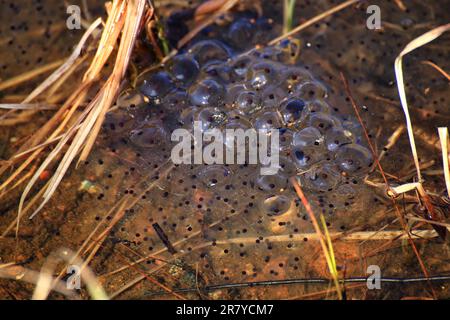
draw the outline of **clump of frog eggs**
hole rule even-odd
[[[333,194],[347,204],[347,200],[355,197],[356,193],[353,184],[368,172],[373,162],[370,151],[363,146],[357,123],[341,119],[326,102],[327,87],[315,79],[307,69],[292,61],[299,44],[292,41],[284,41],[277,45],[238,54],[243,43],[251,43],[254,36],[255,23],[247,19],[240,19],[229,26],[226,41],[212,40],[202,40],[193,44],[184,52],[176,56],[162,68],[144,76],[138,88],[138,95],[142,100],[138,108],[160,108],[170,115],[161,120],[153,117],[138,120],[140,124],[128,131],[128,139],[137,149],[158,151],[165,144],[170,144],[170,131],[178,127],[192,128],[193,121],[201,121],[204,129],[218,128],[222,130],[227,129],[280,129],[280,168],[276,175],[260,175],[259,167],[255,164],[254,179],[250,186],[263,195],[260,208],[270,217],[285,214],[291,207],[295,197],[289,184],[289,177],[297,175],[304,190],[323,201],[323,197]],[[197,172],[207,188],[220,187],[220,182],[233,174],[239,176],[239,172],[234,172],[226,165],[199,165]]]

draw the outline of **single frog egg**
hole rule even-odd
[[[284,90],[278,86],[274,85],[269,86],[263,90],[261,97],[262,104],[264,108],[278,108],[282,102],[288,95],[287,91]]]
[[[268,62],[259,62],[252,65],[249,69],[247,75],[247,79],[251,87],[255,89],[259,90],[263,88],[268,85],[276,82],[278,77],[277,71],[277,67],[274,63]]]
[[[309,121],[309,125],[317,129],[323,134],[327,132],[329,130],[333,128],[341,128],[341,124],[340,120],[335,117],[331,115],[320,112],[316,112],[316,113],[311,114]]]
[[[169,134],[160,122],[156,122],[154,123],[148,123],[145,127],[131,131],[129,139],[135,146],[143,148],[151,148],[160,147],[166,145],[168,141]]]
[[[330,151],[336,151],[339,147],[344,145],[353,143],[354,142],[353,135],[349,130],[337,128],[333,128],[327,132],[326,135],[325,140],[327,148]]]
[[[292,144],[299,147],[316,146],[320,145],[323,141],[323,137],[320,131],[317,129],[313,127],[307,127],[299,131],[294,133]]]
[[[262,108],[262,107],[259,95],[255,92],[246,90],[241,92],[238,94],[235,104],[236,109],[240,114],[247,115],[254,113]]]
[[[342,178],[338,169],[328,164],[324,164],[313,168],[307,171],[303,174],[300,177],[303,186],[308,189],[314,191],[320,191],[322,192],[331,191],[341,182]]]
[[[185,90],[181,89],[176,89],[164,97],[163,102],[164,106],[168,108],[167,109],[175,111],[176,110],[182,110],[189,106],[189,96]]]
[[[189,49],[189,53],[191,53],[194,58],[200,65],[202,68],[205,64],[209,64],[213,62],[222,61],[226,61],[230,55],[225,45],[220,42],[216,40],[203,40],[196,43]]]
[[[290,125],[295,123],[302,119],[302,114],[304,119],[304,112],[306,104],[305,104],[304,100],[303,100],[299,98],[291,98],[284,102],[283,104],[280,111],[282,115],[285,122]]]
[[[164,71],[161,71],[156,73],[149,76],[145,77],[142,83],[139,87],[140,92],[153,101],[160,104],[162,98],[168,93],[175,87],[171,78],[170,74]]]
[[[349,145],[344,145],[339,148],[336,154],[336,162],[341,170],[348,174],[357,175],[364,174],[368,172],[373,162],[372,154],[368,149],[362,146],[354,144],[347,144]]]
[[[224,89],[222,85],[213,78],[206,78],[189,89],[191,103],[198,106],[205,106],[216,105],[223,99],[224,95]]]
[[[185,85],[190,85],[197,77],[199,73],[200,69],[198,62],[189,55],[181,55],[173,58],[172,63],[170,67],[170,70],[175,79],[179,81]]]
[[[279,174],[269,175],[261,175],[256,178],[256,186],[257,186],[259,190],[266,191],[277,192],[281,192],[287,188],[288,184],[288,178],[282,174],[278,173]]]
[[[311,79],[311,76],[309,72],[302,68],[298,67],[290,67],[283,70],[282,75],[283,81],[282,79],[281,86],[282,86],[287,90],[292,90],[297,87],[300,83],[303,83]]]
[[[331,110],[330,106],[323,100],[311,100],[306,103],[306,107],[308,111],[308,113],[316,113],[320,112],[326,114],[330,114]]]
[[[198,113],[196,120],[197,121],[201,122],[202,128],[204,130],[206,130],[219,127],[220,125],[226,121],[227,117],[226,113],[217,108],[205,108]]]
[[[248,19],[242,18],[232,23],[229,29],[227,36],[233,46],[242,49],[252,45],[252,42],[255,30],[255,27]]]
[[[292,145],[294,132],[293,130],[286,128],[280,128],[279,131],[279,141],[280,151],[283,152],[289,152]]]
[[[293,93],[297,94],[304,98],[309,100],[316,99],[322,99],[327,97],[327,90],[324,85],[323,85],[317,81],[312,80],[308,80],[296,85],[294,85],[293,90],[292,88]]]
[[[262,201],[261,208],[263,213],[264,213],[270,217],[275,216],[279,216],[284,214],[288,212],[291,207],[292,203],[292,200],[288,197],[284,195],[275,195],[273,196],[267,197],[266,199]]]
[[[252,63],[253,59],[248,56],[241,56],[232,60],[231,59],[230,66],[233,73],[233,79],[234,81],[243,80],[248,71],[248,69]]]
[[[214,188],[220,187],[228,183],[232,175],[232,171],[225,166],[221,165],[205,165],[201,166],[196,175],[197,175],[202,182],[206,187],[211,188],[216,187]]]
[[[279,114],[275,111],[268,111],[257,117],[254,124],[254,127],[259,130],[267,130],[281,128],[282,124]]]
[[[327,155],[320,151],[315,147],[306,147],[294,146],[291,151],[291,155],[298,168],[303,170],[307,169],[312,165],[318,162],[327,158]]]

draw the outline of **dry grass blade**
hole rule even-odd
[[[330,252],[330,248],[325,241],[330,239],[328,234],[328,238],[323,234],[321,230],[317,220],[307,199],[304,194],[295,176],[290,179],[295,190],[307,212],[310,219],[317,235],[325,257],[327,265],[333,278],[335,284],[339,299],[342,300],[342,294],[339,283],[335,262],[333,267],[334,258]]]
[[[412,124],[409,112],[404,83],[403,71],[402,66],[402,62],[403,56],[424,45],[436,39],[442,34],[450,29],[450,24],[447,24],[436,28],[418,37],[409,43],[398,56],[395,61],[394,67],[395,71],[396,79],[401,103],[406,119],[407,129],[412,152],[419,182],[422,182],[422,178],[416,146],[414,136]]]
[[[428,65],[435,69],[436,70],[443,75],[446,79],[450,81],[450,75],[446,72],[440,67],[434,63],[430,61],[422,61],[422,64]]]
[[[37,284],[39,280],[40,274],[39,272],[28,269],[17,265],[12,264],[8,264],[4,266],[0,266],[0,278],[21,281],[33,284]],[[65,295],[66,297],[71,298],[79,298],[74,293],[66,288],[66,283],[60,281],[55,284],[53,288],[55,291]]]
[[[284,0],[283,15],[283,33],[285,33],[289,32],[292,28],[293,19],[294,15],[295,4],[296,0]]]
[[[21,196],[18,209],[18,216],[21,216],[22,212],[23,205],[28,194],[29,193],[41,174],[58,154],[73,135],[77,127],[81,122],[84,117],[91,111],[91,108],[87,108],[82,114],[76,123],[69,130],[54,149],[47,157],[38,169],[25,188]],[[49,180],[49,184],[44,193],[43,197],[44,199],[39,206],[33,213],[30,217],[30,219],[34,217],[35,213],[36,215],[46,203],[49,199],[46,195],[51,186],[55,184],[55,179],[58,179],[58,175],[61,172],[60,167],[65,165],[66,161],[62,160],[54,176]],[[18,232],[19,224],[19,219],[17,227],[16,232]],[[72,143],[71,147],[74,145]],[[57,183],[60,181],[61,177]]]
[[[80,104],[83,97],[81,94],[84,85],[76,90],[58,110],[51,120],[50,120],[41,128],[19,149],[19,154],[34,144],[34,146],[40,143],[43,139],[47,137],[50,130],[59,124],[59,127],[51,133],[46,142],[50,141],[62,131],[65,125],[69,120],[76,108],[77,103]],[[29,95],[24,99],[22,103],[27,103],[47,88],[53,83],[59,79],[55,76],[64,76],[61,72],[62,68],[66,71],[71,69],[76,62],[76,57],[78,57],[83,47],[89,36],[96,28],[101,21],[97,19],[83,36],[70,58],[63,66],[54,73]],[[22,163],[0,186],[0,191],[6,188],[19,174],[25,170],[28,166],[39,154],[43,149],[39,148]],[[1,174],[19,159],[17,157],[13,157],[11,162],[0,167],[0,174]],[[73,103],[72,109],[66,114],[67,110]],[[62,116],[65,116],[65,120],[61,121]],[[72,57],[74,60],[70,61]]]
[[[444,175],[446,184],[447,191],[447,195],[450,199],[450,177],[449,158],[448,137],[448,128],[446,127],[439,127],[438,129],[440,141],[441,143],[442,152],[443,166]]]
[[[201,23],[195,27],[190,31],[179,41],[177,45],[178,49],[184,46],[185,45],[196,35],[203,29],[218,19],[221,15],[229,10],[237,4],[239,0],[228,0],[212,15],[210,16]],[[169,56],[173,56],[172,52]]]
[[[108,18],[106,26],[101,38],[99,48],[95,57],[84,77],[82,86],[80,88],[80,97],[76,99],[71,111],[73,112],[85,96],[87,90],[98,76],[112,51],[121,30],[122,35],[115,66],[112,74],[94,98],[67,132],[52,152],[48,155],[26,187],[22,195],[19,205],[19,216],[25,199],[41,173],[61,151],[68,141],[77,133],[51,179],[48,187],[45,191],[42,202],[30,217],[34,217],[49,200],[58,186],[73,160],[81,149],[85,145],[81,158],[86,157],[94,142],[101,125],[104,116],[111,105],[118,92],[120,83],[125,73],[144,11],[145,0],[130,1],[125,7],[125,1],[115,1],[111,10],[111,14]],[[126,6],[126,16],[123,15],[123,11]]]
[[[405,11],[407,10],[406,6],[403,4],[402,0],[394,0],[396,4],[399,8],[400,10]]]
[[[90,295],[94,300],[108,300],[109,298],[108,296],[95,275],[90,268],[80,268],[80,275],[85,284]],[[68,249],[61,249],[57,251],[57,256],[67,262],[72,261],[75,265],[79,266],[83,265],[83,261],[80,259],[75,257],[75,253]]]
[[[64,63],[65,59],[61,59],[61,60],[56,61],[43,66],[20,75],[5,81],[1,82],[0,83],[0,91],[2,91],[9,88],[14,87],[22,83],[30,80],[42,74],[49,72],[49,71],[59,67],[60,65]]]
[[[43,82],[28,95],[27,98],[21,102],[25,104],[31,101],[44,91],[50,86],[57,80],[59,79],[61,75],[65,73],[75,62],[80,55],[84,46],[86,42],[90,36],[98,27],[102,22],[101,18],[99,18],[91,24],[82,37],[75,49],[67,60],[56,70]]]
[[[99,132],[106,113],[113,103],[118,94],[120,83],[125,75],[130,60],[134,45],[139,29],[144,12],[145,4],[145,0],[139,0],[128,3],[123,31],[116,62],[111,77],[108,79],[110,86],[105,88],[104,100],[100,102],[98,108],[102,108],[99,115],[96,119],[95,125],[88,138],[85,146],[81,154],[80,159],[82,161],[86,159],[92,148],[96,138]]]
[[[372,143],[365,125],[358,110],[358,108],[352,94],[349,86],[348,81],[342,72],[340,74],[345,90],[357,117],[357,118],[363,129],[364,134],[373,156],[379,169],[382,176],[388,192],[391,190],[391,187],[377,155],[376,151]],[[395,212],[412,248],[425,277],[430,277],[424,263],[418,250],[412,238],[410,233],[407,228],[404,218],[400,210],[394,197],[391,197],[392,202],[395,209]],[[429,284],[434,297],[435,295],[434,288]]]
[[[30,119],[37,111],[32,109],[22,110],[22,112],[18,113],[14,112],[17,110],[13,109],[11,109],[5,113],[1,116],[0,117],[0,126],[4,127],[11,126],[15,126],[15,125],[28,122]]]
[[[381,241],[385,240],[408,239],[403,230],[389,230],[387,231],[370,231],[348,232],[335,232],[329,233],[330,239],[338,239],[341,241]],[[271,242],[287,242],[296,241],[303,242],[306,237],[310,241],[319,241],[321,236],[316,233],[297,233],[293,235],[272,235],[264,236],[265,239]],[[239,237],[235,238],[231,238],[224,240],[218,240],[214,241],[215,245],[237,244],[244,243],[253,244],[259,237]],[[414,233],[413,238],[435,238],[439,235],[433,230],[415,230]],[[423,221],[427,222],[427,220],[421,219],[417,219],[417,221]],[[213,242],[209,242],[205,246],[212,245]]]
[[[56,105],[54,105],[46,103],[16,103],[12,104],[6,103],[8,104],[0,104],[0,109],[19,110],[52,110],[56,108]]]
[[[100,41],[97,47],[97,51],[91,64],[84,76],[83,81],[88,80],[94,80],[97,76],[101,70],[108,59],[114,48],[123,26],[123,16],[125,9],[126,5],[126,1],[120,0],[116,1],[113,1],[111,9],[103,32],[102,33]]]
[[[36,286],[32,296],[32,300],[46,300],[52,289],[53,275],[54,270],[55,266],[55,262],[53,257],[51,257],[45,261],[40,271],[38,279],[36,283]]]
[[[0,264],[0,269],[6,268],[9,267],[13,266],[16,264],[13,262],[9,262],[11,263]]]
[[[400,125],[393,133],[388,139],[388,143],[385,145],[380,154],[378,158],[379,162],[385,156],[386,152],[390,150],[395,144],[403,133],[405,129],[405,127],[404,125]]]
[[[285,39],[314,24],[323,19],[337,12],[341,11],[341,10],[358,2],[362,0],[348,0],[343,3],[332,8],[318,15],[299,25],[290,31],[276,38],[269,42],[269,45],[273,45],[280,41],[281,40]]]

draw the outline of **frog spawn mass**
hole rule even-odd
[[[372,158],[368,149],[361,145],[361,138],[351,131],[355,124],[342,121],[333,113],[326,101],[327,91],[324,85],[319,82],[303,67],[286,63],[288,53],[294,44],[287,41],[278,46],[244,55],[232,56],[232,50],[224,44],[217,41],[204,40],[195,44],[185,53],[174,58],[167,68],[150,75],[142,83],[138,90],[150,101],[142,108],[151,108],[156,105],[172,113],[169,117],[175,117],[180,126],[191,128],[194,121],[200,121],[203,129],[253,128],[258,129],[279,129],[281,138],[280,145],[280,153],[287,165],[294,166],[303,184],[307,190],[319,192],[330,192],[350,178],[357,178],[367,173],[372,163]],[[159,130],[147,128],[138,133],[149,136],[150,145],[156,140],[161,141],[158,135],[166,131],[163,124]],[[282,168],[279,174],[283,179],[289,177]],[[256,179],[257,184],[266,179]]]
[[[176,245],[177,254],[199,250],[207,268],[223,268],[234,265],[239,269],[239,263],[252,249],[255,254],[249,263],[251,270],[242,270],[242,276],[263,272],[268,250],[277,245],[266,241],[264,250],[257,250],[264,238],[277,234],[289,234],[313,231],[303,208],[288,179],[297,176],[314,209],[331,215],[335,210],[348,209],[356,200],[361,188],[359,182],[369,171],[372,164],[371,154],[365,146],[357,123],[342,119],[327,102],[327,88],[303,66],[294,60],[298,44],[287,40],[275,46],[242,53],[234,41],[200,40],[168,62],[166,66],[143,77],[136,90],[119,98],[116,109],[107,115],[104,136],[109,148],[120,157],[118,168],[109,170],[109,176],[116,176],[115,171],[122,173],[120,191],[112,196],[133,194],[137,200],[115,237],[128,244],[144,250],[147,254],[164,253],[171,258],[160,238],[151,227],[156,223],[162,227],[167,238]],[[259,165],[248,164],[174,165],[169,157],[174,144],[169,137],[176,128],[192,128],[194,121],[202,121],[202,129],[279,129],[280,158],[278,174],[261,176]],[[228,239],[244,234],[255,239],[250,245],[227,243]],[[195,262],[199,255],[193,254],[191,258],[184,256],[186,263]],[[284,276],[296,276],[297,266]],[[222,281],[231,279],[221,273]],[[287,248],[294,248],[295,244],[289,243]],[[205,248],[205,243],[210,243],[210,249]],[[297,259],[291,263],[299,265]]]

